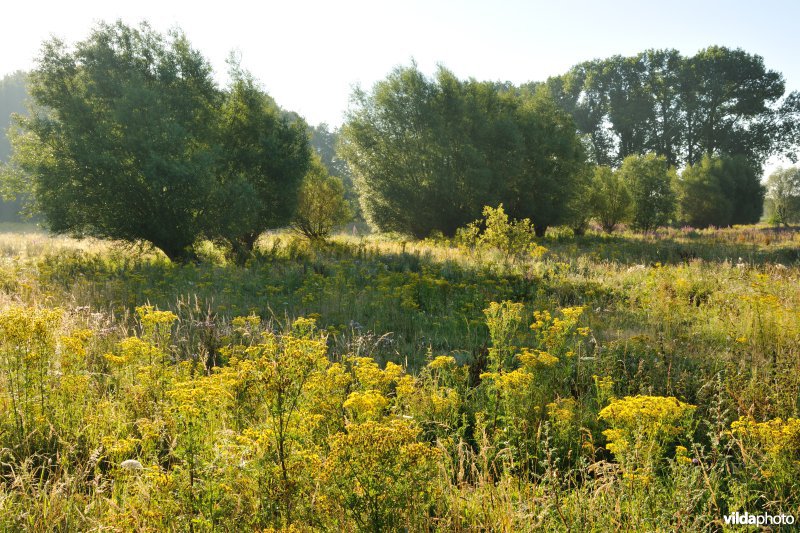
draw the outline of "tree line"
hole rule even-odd
[[[297,114],[281,109],[252,76],[231,59],[228,87],[217,87],[209,63],[179,30],[162,36],[145,24],[135,28],[119,23],[97,25],[87,39],[72,46],[55,39],[46,42],[27,84],[33,105],[29,115],[18,115],[11,131],[13,158],[2,170],[5,192],[24,193],[53,232],[151,243],[175,261],[191,260],[197,239],[211,239],[241,263],[251,256],[257,239],[265,230],[289,225],[311,238],[323,237],[354,214],[363,215],[375,229],[426,237],[436,232],[449,236],[479,217],[485,205],[502,205],[511,218],[529,220],[538,236],[554,225],[570,225],[579,234],[593,218],[608,232],[624,222],[644,232],[667,223],[721,226],[759,221],[765,193],[759,179],[764,158],[796,148],[798,94],[786,95],[781,75],[764,67],[762,57],[713,46],[688,59],[668,50],[587,62],[545,82],[521,85],[459,79],[443,66],[429,78],[414,65],[397,68],[368,91],[357,89],[342,129],[310,128]],[[795,218],[798,192],[790,173],[771,180],[767,200],[774,220],[786,224]]]
[[[19,71],[6,75],[0,79],[0,163],[8,161],[11,154],[11,147],[8,138],[5,133],[9,126],[12,114],[20,114],[25,112],[25,103],[27,99],[26,80],[26,73]],[[23,219],[20,213],[25,202],[21,199],[6,200],[0,199],[0,222],[21,222]]]
[[[280,109],[250,74],[231,61],[229,86],[221,90],[213,80],[210,64],[179,30],[163,36],[144,24],[136,28],[119,23],[98,25],[87,39],[70,47],[56,39],[44,43],[37,67],[28,77],[28,90],[35,105],[28,116],[18,116],[10,134],[14,150],[11,164],[4,168],[6,189],[29,192],[34,211],[42,213],[50,230],[59,233],[151,243],[176,262],[194,258],[193,244],[202,236],[220,244],[240,263],[252,253],[256,240],[265,230],[297,222],[300,231],[320,231],[302,225],[303,212],[316,210],[315,197],[302,196],[305,182],[339,191],[317,157],[312,155],[305,121]]]
[[[766,68],[762,57],[737,49],[711,46],[690,57],[683,56],[675,49],[648,50],[631,57],[616,56],[588,61],[577,65],[561,76],[555,76],[538,85],[547,86],[560,107],[571,114],[580,133],[587,138],[592,160],[598,164],[617,166],[629,155],[651,152],[664,157],[670,166],[694,165],[706,155],[741,155],[759,166],[772,154],[784,154],[794,158],[796,154],[800,108],[800,92],[785,93],[785,81],[780,73]]]
[[[700,227],[755,223],[761,219],[766,190],[760,182],[763,159],[797,146],[788,142],[796,128],[796,94],[789,94],[779,106],[772,105],[785,93],[781,75],[763,68],[763,59],[740,51],[709,47],[689,62],[669,51],[650,51],[633,58],[613,58],[579,65],[564,76],[524,86],[459,79],[442,67],[433,78],[427,78],[414,66],[397,68],[368,92],[358,90],[341,135],[341,151],[353,171],[366,217],[379,229],[424,237],[436,231],[448,236],[480,216],[484,205],[501,205],[512,218],[531,221],[538,236],[552,225],[568,225],[581,234],[593,218],[609,233],[622,222],[644,232],[668,223]],[[654,57],[673,57],[683,69],[693,64],[698,103],[689,114],[682,99],[669,103],[659,97],[654,85],[647,89],[624,81],[628,67],[654,65]],[[667,120],[675,133],[665,145],[658,136]],[[729,88],[712,98],[704,92],[721,84]],[[590,109],[601,113],[589,129],[586,120]],[[704,124],[702,140],[692,128],[699,119]],[[656,116],[657,108],[674,112],[666,118]],[[772,207],[775,187],[771,186],[767,206]],[[594,109],[593,98],[604,105]]]

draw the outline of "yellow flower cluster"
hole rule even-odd
[[[231,394],[215,376],[210,376],[178,382],[165,394],[173,401],[171,407],[173,411],[187,418],[195,417],[207,414],[214,408],[224,408],[223,399],[232,398]]]
[[[599,418],[609,423],[613,427],[603,432],[608,440],[607,449],[612,452],[628,471],[641,467],[652,468],[654,462],[660,458],[664,444],[678,433],[682,426],[697,407],[683,402],[673,397],[649,396],[627,396],[622,399],[613,399],[609,405],[600,411]]]
[[[567,423],[571,422],[576,418],[578,405],[577,401],[572,398],[560,398],[546,405],[548,414],[556,423]]]
[[[152,364],[153,362],[160,353],[157,347],[138,337],[128,337],[117,342],[117,354],[113,353],[107,353],[102,356],[111,363],[118,365],[124,365],[130,362],[141,365],[148,364]]]
[[[585,306],[566,307],[559,310],[561,317],[553,316],[548,310],[538,311],[534,311],[533,320],[529,328],[534,331],[540,346],[552,351],[556,351],[565,349],[565,342],[573,332],[581,336],[588,336],[589,332],[589,328],[584,327],[580,328],[576,328],[577,324],[585,309]]]
[[[696,406],[682,402],[673,397],[651,396],[627,396],[622,399],[615,399],[606,407],[600,411],[599,417],[615,426],[630,428],[642,426],[662,430],[668,430],[695,410]]]
[[[390,384],[400,378],[403,374],[403,370],[401,366],[391,362],[386,363],[385,369],[381,370],[378,364],[372,357],[349,357],[356,379],[364,389],[372,389],[384,391],[388,388]]]
[[[94,335],[93,331],[86,329],[81,329],[72,332],[69,336],[62,336],[60,340],[61,348],[61,354],[60,363],[63,371],[71,370],[80,365],[85,359],[87,355],[86,344]]]
[[[139,316],[142,323],[145,327],[164,325],[171,326],[173,322],[178,319],[177,315],[169,311],[157,311],[152,305],[136,306],[136,312]]]
[[[53,349],[55,344],[54,333],[58,326],[63,314],[60,309],[41,309],[30,307],[12,306],[0,313],[0,340],[7,349],[17,352],[24,352],[28,360],[46,358]]]
[[[450,356],[438,356],[427,364],[428,368],[434,370],[439,370],[451,367],[455,365],[456,361],[454,357]]]
[[[355,391],[350,394],[342,407],[352,412],[357,420],[378,419],[389,404],[389,400],[378,391],[371,389],[364,391]]]
[[[524,347],[519,355],[517,356],[521,364],[525,367],[532,369],[538,366],[549,367],[553,366],[559,362],[559,358],[552,355],[545,351],[539,350],[532,350]]]
[[[785,421],[780,418],[776,418],[765,422],[757,422],[751,418],[741,417],[738,421],[734,421],[731,425],[731,430],[734,435],[750,440],[774,457],[786,456],[796,460],[800,460],[800,419],[794,418],[789,418]]]

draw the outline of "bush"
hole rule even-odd
[[[316,156],[311,168],[305,177],[299,192],[297,209],[291,224],[294,230],[311,240],[318,240],[327,238],[335,227],[345,223],[352,218],[352,213],[345,198],[343,183],[337,178],[330,175]]]
[[[529,219],[517,220],[510,220],[501,203],[496,209],[486,205],[483,211],[484,219],[475,221],[457,232],[457,241],[464,246],[474,250],[492,250],[500,252],[505,262],[531,256],[539,256],[546,250],[536,244],[534,228]]]
[[[788,168],[779,168],[769,176],[766,187],[767,210],[769,221],[776,225],[782,224],[786,226],[790,223],[800,221],[800,168],[792,167]]]
[[[664,157],[652,154],[642,155],[632,155],[625,158],[619,170],[621,176],[631,194],[632,202],[632,212],[631,221],[634,228],[646,232],[653,230],[668,223],[674,216],[676,205],[675,195],[672,185],[675,175],[675,170],[669,168]]]
[[[413,66],[395,70],[369,93],[357,91],[342,134],[341,152],[353,171],[368,221],[382,231],[406,233],[422,239],[437,230],[449,237],[479,215],[483,206],[503,202],[512,216],[531,218],[542,235],[549,225],[560,223],[568,218],[568,205],[576,190],[576,180],[583,167],[584,155],[573,124],[568,115],[558,109],[546,91],[508,90],[487,82],[461,81],[442,67],[431,81]]]
[[[589,206],[592,214],[599,222],[603,230],[607,233],[611,233],[617,225],[628,220],[631,214],[632,200],[626,183],[619,172],[615,172],[607,166],[596,166],[590,187],[589,196]]]

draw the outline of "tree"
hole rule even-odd
[[[619,172],[614,172],[609,166],[596,166],[592,180],[589,194],[591,212],[606,233],[611,233],[619,223],[627,221],[631,213],[632,202],[631,195],[625,181]]]
[[[516,108],[512,124],[500,128],[516,129],[521,140],[516,147],[501,137],[493,141],[492,150],[500,152],[509,162],[492,175],[500,197],[513,219],[530,219],[534,226],[537,236],[543,236],[548,227],[567,223],[581,229],[580,210],[583,206],[582,199],[585,192],[586,170],[584,149],[575,133],[575,125],[568,115],[557,108],[548,90],[542,87],[532,93],[524,90],[517,95],[513,104]]]
[[[774,153],[773,148],[775,131],[774,126],[780,119],[777,108],[772,108],[785,93],[785,83],[780,73],[766,69],[762,56],[748,54],[744,50],[713,46],[703,50],[687,61],[686,68],[694,73],[685,87],[695,103],[691,111],[696,132],[693,137],[694,145],[687,146],[687,162],[693,164],[704,155],[739,154],[758,164]]]
[[[344,195],[345,190],[341,180],[329,174],[319,157],[314,157],[311,168],[305,177],[300,189],[297,209],[291,224],[293,229],[311,240],[319,240],[327,238],[335,227],[345,223],[353,216]]]
[[[46,42],[30,79],[30,93],[39,109],[31,117],[19,118],[14,143],[13,163],[18,187],[31,190],[36,209],[44,215],[51,232],[135,241],[147,240],[175,261],[192,258],[192,244],[201,232],[207,198],[214,182],[212,153],[209,146],[210,129],[219,95],[212,79],[210,66],[179,31],[164,38],[143,24],[137,30],[119,23],[98,25],[87,40],[77,43],[71,51],[57,38]]]
[[[796,124],[800,109],[800,97],[795,91],[784,98],[785,84],[780,73],[767,69],[762,58],[739,49],[712,46],[686,58],[675,50],[649,50],[630,57],[615,56],[607,59],[589,61],[575,66],[568,73],[548,80],[546,85],[556,92],[555,102],[572,115],[580,132],[589,138],[594,161],[598,164],[619,165],[627,155],[652,152],[665,157],[669,165],[695,164],[705,155],[741,155],[758,166],[773,154],[791,154],[800,137]]]
[[[730,224],[754,224],[760,220],[763,212],[765,189],[761,182],[761,166],[755,164],[742,155],[731,156],[722,156],[723,168],[731,185],[730,197],[732,204],[732,212]]]
[[[503,203],[514,218],[530,218],[540,232],[567,219],[566,203],[574,192],[573,173],[583,164],[584,154],[571,119],[553,103],[545,87],[534,91],[472,80],[462,81],[442,67],[430,81],[413,65],[409,68],[398,68],[368,93],[357,91],[342,134],[341,152],[353,171],[365,213],[371,224],[384,231],[396,231],[422,238],[437,230],[451,237],[456,230],[479,216],[484,206]]]
[[[210,66],[178,30],[163,37],[144,24],[135,29],[120,23],[98,25],[88,39],[69,49],[57,39],[46,42],[36,68],[30,76],[30,91],[37,108],[30,117],[19,117],[14,139],[15,151],[8,180],[15,191],[31,191],[35,210],[41,212],[52,232],[151,243],[176,262],[194,258],[193,243],[202,236],[225,243],[239,262],[248,257],[260,232],[289,222],[294,210],[298,186],[307,169],[310,151],[304,122],[291,123],[251,77],[233,65],[231,88],[222,92],[214,83]]]
[[[344,195],[350,209],[353,213],[353,218],[363,220],[353,176],[348,165],[337,153],[337,148],[339,143],[340,133],[338,129],[330,130],[326,122],[310,128],[310,142],[312,147],[318,154],[322,163],[330,175],[339,179],[344,187]]]
[[[27,73],[19,71],[0,78],[0,163],[8,161],[11,151],[9,140],[6,134],[11,124],[12,115],[26,113],[25,103],[28,98],[27,83]],[[24,202],[24,198],[17,198],[13,200],[0,200],[0,222],[20,222],[22,218],[21,213]]]
[[[643,156],[632,155],[625,158],[619,170],[621,176],[630,192],[633,206],[631,219],[633,227],[644,232],[648,232],[668,223],[674,215],[676,204],[675,194],[672,188],[672,182],[675,178],[675,171],[668,166],[665,158],[651,153]]]
[[[0,161],[7,161],[11,152],[11,147],[5,133],[11,124],[11,118],[13,114],[23,114],[26,110],[25,103],[28,98],[27,83],[26,84],[27,73],[18,71],[0,78]]]
[[[252,254],[256,240],[265,230],[287,225],[291,220],[297,205],[297,194],[302,180],[309,167],[311,153],[306,132],[307,126],[302,120],[289,121],[270,97],[260,89],[252,77],[233,64],[231,70],[232,83],[219,112],[218,146],[218,184],[214,192],[215,199],[210,210],[208,234],[230,247],[237,262],[242,263]]]
[[[680,178],[676,181],[677,187],[680,217],[685,222],[694,227],[727,226],[735,224],[750,224],[758,222],[762,214],[764,198],[764,190],[754,165],[743,156],[727,157],[714,157],[706,155],[696,164],[687,166]]]
[[[476,217],[483,205],[473,200],[475,196],[485,196],[488,172],[486,163],[470,142],[467,105],[462,83],[441,68],[435,81],[428,81],[416,67],[407,68],[398,68],[375,86],[371,95],[359,90],[354,93],[354,103],[342,132],[341,152],[354,174],[364,212],[370,224],[381,230],[409,233],[418,238],[427,237],[434,229],[449,234]]]
[[[768,217],[771,223],[777,225],[781,224],[787,226],[791,223],[800,222],[800,168],[794,167],[785,168],[779,167],[768,178],[766,188],[766,200]]]
[[[727,175],[723,159],[704,156],[702,160],[693,165],[688,165],[677,182],[677,189],[679,217],[683,222],[693,227],[704,228],[712,225],[720,227],[730,225],[734,208],[732,196],[733,188],[732,176]]]

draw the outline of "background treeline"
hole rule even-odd
[[[36,69],[26,78],[21,72],[2,81],[3,116],[22,111],[26,93],[30,93],[31,114],[18,116],[10,130],[15,154],[2,173],[6,195],[24,200],[53,232],[151,243],[178,262],[194,258],[196,244],[204,238],[218,244],[238,263],[251,257],[257,238],[267,229],[289,226],[311,238],[325,238],[337,225],[362,216],[377,230],[423,237],[439,234],[450,236],[481,216],[484,207],[502,205],[510,218],[530,221],[539,237],[551,226],[566,225],[581,234],[593,219],[609,232],[622,223],[644,232],[669,223],[699,227],[754,223],[761,218],[765,196],[771,221],[786,224],[798,219],[798,189],[792,168],[776,175],[767,192],[760,182],[763,162],[772,155],[796,155],[800,96],[786,93],[782,75],[765,67],[761,56],[714,46],[687,59],[673,50],[650,50],[633,57],[614,57],[580,64],[562,76],[520,86],[460,79],[443,67],[428,78],[415,66],[399,67],[369,90],[356,90],[343,128],[309,127],[298,114],[280,108],[248,73],[232,60],[228,87],[217,87],[210,65],[179,30],[162,36],[145,24],[135,29],[120,23],[98,25],[87,39],[71,47],[55,39],[44,44]],[[18,203],[5,208],[16,213]]]
[[[569,214],[562,207],[568,203],[584,170],[584,153],[570,117],[556,107],[545,91],[521,90],[473,80],[462,81],[442,67],[434,79],[428,79],[413,65],[408,68],[398,68],[370,92],[356,91],[354,106],[343,129],[342,153],[357,177],[363,208],[370,221],[381,230],[409,233],[418,238],[425,237],[436,231],[449,235],[476,218],[485,205],[503,203],[514,216],[530,218],[540,233],[552,225],[563,223]]]
[[[593,218],[608,232],[623,221],[644,232],[669,223],[700,227],[755,223],[761,219],[766,189],[759,183],[765,157],[786,154],[795,145],[798,96],[794,92],[782,100],[785,85],[780,75],[764,68],[762,59],[737,50],[710,47],[689,60],[671,51],[649,51],[634,58],[614,58],[579,65],[563,76],[527,86],[459,80],[443,67],[429,80],[414,66],[398,68],[369,92],[358,91],[342,133],[341,151],[353,170],[366,217],[380,230],[408,233],[420,238],[438,232],[448,235],[481,215],[482,206],[503,204],[511,218],[531,220],[539,236],[553,225],[569,225],[579,234]]]
[[[25,102],[27,98],[26,81],[26,73],[19,71],[0,78],[0,162],[8,161],[11,153],[11,148],[9,140],[5,133],[10,124],[12,114],[20,114],[25,112]],[[21,213],[23,201],[19,199],[5,201],[0,198],[0,222],[19,222],[23,220]]]
[[[676,49],[648,50],[632,57],[617,56],[580,63],[563,75],[551,78],[542,84],[548,87],[561,108],[571,114],[580,133],[588,138],[592,159],[599,164],[617,166],[629,155],[651,152],[663,156],[671,166],[694,165],[705,155],[741,155],[758,165],[774,154],[795,154],[800,95],[795,91],[785,96],[785,83],[781,74],[765,67],[762,57],[737,49],[711,46],[690,57],[682,56]]]

